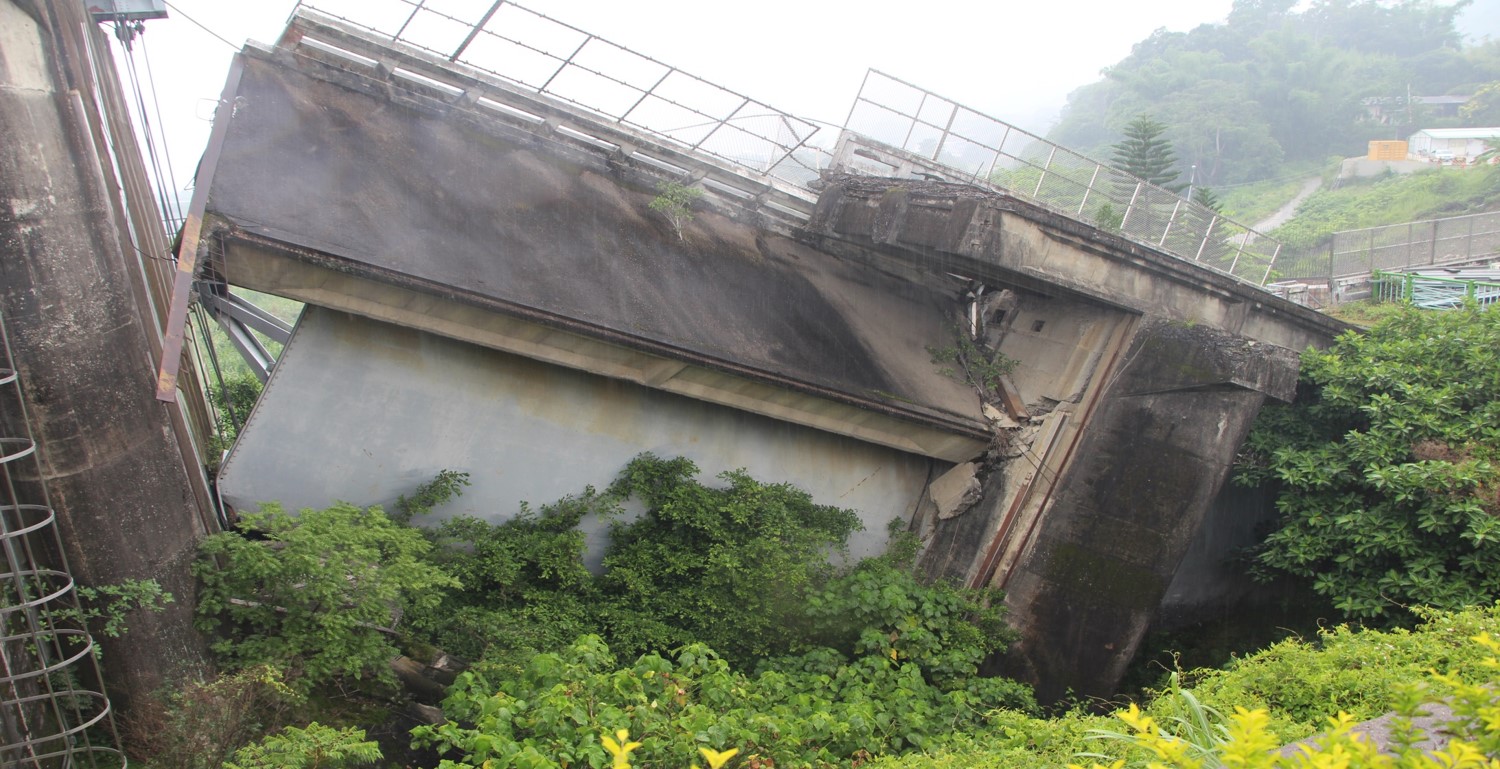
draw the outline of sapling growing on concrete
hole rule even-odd
[[[649,208],[660,213],[667,219],[680,240],[684,239],[684,228],[693,219],[692,203],[702,197],[702,190],[671,181],[663,181],[657,184],[658,195],[649,203]]]

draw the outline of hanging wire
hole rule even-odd
[[[136,117],[141,121],[143,137],[154,180],[155,192],[163,217],[171,216],[176,207],[169,202],[164,186],[167,181],[156,147],[155,137],[137,69],[132,45],[127,45],[125,58],[132,91],[136,104]]]
[[[175,14],[185,19],[198,27],[208,34],[230,46],[232,50],[239,51],[240,47],[187,14],[170,2],[165,2],[165,5]]]
[[[192,337],[195,346],[198,350],[195,360],[199,362],[200,374],[205,378],[210,372],[230,415],[234,414],[234,405],[230,400],[230,392],[223,375],[222,366],[217,356],[213,340],[211,326],[206,312],[200,303],[194,303],[190,309],[193,314],[195,328]],[[227,444],[228,438],[228,429],[224,423],[225,416],[210,395],[210,411],[216,434],[221,442]],[[205,360],[210,371],[204,371]]]
[[[149,54],[143,35],[140,47],[142,57],[146,64],[147,82],[150,92],[150,101],[155,110],[157,130],[161,136],[163,148],[170,146],[165,131],[165,122],[162,117],[160,104]],[[180,198],[181,189],[177,184],[170,151],[164,151],[167,179],[172,191],[170,198],[172,206],[169,233],[175,232],[182,224],[185,219]]]

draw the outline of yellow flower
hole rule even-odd
[[[710,769],[720,769],[730,759],[738,753],[738,749],[734,748],[724,751],[717,751],[707,748],[700,748],[700,752],[708,762]]]
[[[629,742],[629,730],[621,729],[616,732],[616,738],[613,739],[606,735],[601,737],[602,744],[613,756],[613,769],[630,769],[629,753],[641,746],[641,742]]]
[[[1117,711],[1114,715],[1135,730],[1138,734],[1151,735],[1156,733],[1157,728],[1153,718],[1143,713],[1135,703],[1131,703],[1127,711]]]

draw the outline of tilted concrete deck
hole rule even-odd
[[[1223,275],[996,193],[964,185],[829,175],[808,220],[794,198],[772,206],[776,185],[746,178],[747,195],[722,194],[713,184],[680,237],[650,206],[659,180],[727,179],[724,168],[655,147],[677,170],[635,153],[653,140],[457,71],[458,95],[390,76],[396,65],[447,78],[443,64],[323,25],[326,35],[366,53],[335,58],[291,35],[278,49],[251,48],[241,57],[216,128],[217,163],[206,169],[208,277],[313,303],[220,479],[226,498],[242,505],[290,488],[314,504],[350,488],[374,502],[443,468],[485,473],[467,499],[502,517],[510,500],[550,501],[556,490],[601,483],[636,450],[688,454],[711,472],[743,465],[813,489],[821,502],[864,506],[868,526],[899,516],[925,537],[923,567],[930,575],[1003,588],[1023,636],[1009,669],[1039,685],[1042,696],[1109,693],[1136,649],[1263,400],[1292,397],[1300,349],[1327,343],[1344,325]],[[973,388],[940,371],[932,354],[973,330],[976,342],[1015,361],[996,404],[983,404]],[[514,101],[532,120],[476,107],[477,92]]]

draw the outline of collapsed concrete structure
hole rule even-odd
[[[855,554],[877,550],[892,517],[923,534],[925,571],[976,586],[1002,586],[1022,636],[1010,667],[1047,697],[1111,692],[1165,596],[1194,594],[1194,585],[1172,585],[1261,403],[1293,396],[1300,349],[1326,343],[1342,325],[1239,280],[987,188],[940,180],[826,173],[815,196],[305,10],[276,46],[248,46],[234,65],[199,182],[207,279],[298,299],[308,305],[219,479],[224,501],[243,509],[273,499],[292,507],[388,501],[443,469],[470,472],[474,487],[445,512],[500,517],[607,480],[639,451],[688,456],[710,473],[737,468],[809,489],[817,501],[859,509],[868,529]],[[661,181],[686,181],[706,193],[680,231],[651,208]],[[907,169],[918,159],[857,136],[846,136],[840,153]]]

